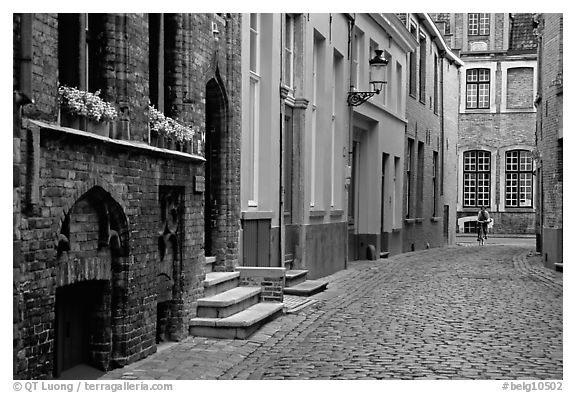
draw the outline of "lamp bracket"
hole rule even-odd
[[[358,106],[365,102],[373,96],[379,93],[380,92],[372,91],[368,92],[364,92],[358,91],[360,92],[349,92],[348,95],[347,101],[349,106]]]

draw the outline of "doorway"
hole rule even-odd
[[[110,303],[106,303],[105,299],[110,299],[109,281],[101,280],[92,280],[60,287],[56,291],[55,316],[55,357],[54,376],[57,378],[67,371],[80,366],[87,370],[97,366],[95,355],[103,346],[109,349],[111,345],[110,326]]]
[[[357,230],[357,214],[358,206],[357,208],[358,193],[359,173],[358,171],[360,142],[355,140],[354,139],[352,146],[352,159],[350,184],[349,188],[348,205],[348,260],[357,260],[359,257]]]
[[[216,251],[220,248],[225,248],[224,242],[219,242],[218,229],[219,210],[224,206],[223,195],[225,190],[224,177],[226,162],[226,156],[223,151],[223,142],[226,132],[226,102],[224,93],[220,84],[216,78],[212,78],[206,86],[205,128],[206,132],[205,149],[205,190],[204,194],[205,200],[204,223],[205,236],[204,247],[206,256],[216,256]]]

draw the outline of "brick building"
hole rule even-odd
[[[409,64],[407,90],[406,123],[404,211],[403,252],[412,251],[454,243],[456,219],[456,148],[458,140],[458,99],[460,67],[464,64],[447,46],[432,19],[426,14],[412,14],[397,14],[420,45],[409,56]]]
[[[65,377],[65,371],[83,362],[102,370],[125,365],[156,351],[158,341],[180,339],[188,334],[188,321],[195,315],[197,298],[202,297],[205,255],[214,255],[217,270],[231,270],[238,262],[240,135],[240,19],[238,15],[220,14],[13,14],[14,73],[13,184],[14,199],[14,289],[14,379]],[[81,91],[101,91],[101,96],[118,114],[104,128],[83,118],[70,118],[69,108],[59,103],[59,84],[77,88]],[[154,127],[148,102],[175,121],[171,134]]]
[[[537,184],[536,188],[539,195],[536,206],[536,221],[537,251],[541,252],[545,266],[552,268],[557,264],[563,264],[563,14],[547,14],[538,14],[535,19],[538,35],[538,86],[536,102],[537,112],[536,135],[536,155],[537,159],[536,170]]]
[[[487,206],[494,221],[492,231],[499,233],[534,233],[535,205],[533,150],[535,143],[533,131],[536,119],[536,113],[533,103],[536,96],[536,37],[533,32],[532,14],[503,14],[470,13],[466,14],[431,14],[448,44],[459,56],[465,64],[461,71],[460,90],[458,158],[458,231],[463,232],[475,232],[475,220],[480,206]]]

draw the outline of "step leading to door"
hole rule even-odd
[[[208,273],[215,271],[213,267],[216,260],[216,257],[214,256],[206,256],[205,259],[205,272]]]
[[[275,302],[264,302],[253,305],[245,310],[225,318],[193,318],[190,322],[190,334],[196,336],[231,339],[246,339],[256,331],[259,327],[268,322],[283,314],[284,303]]]
[[[308,270],[287,270],[285,274],[285,287],[291,287],[306,281],[306,277],[308,272]]]
[[[197,305],[197,316],[203,318],[225,318],[242,311],[258,303],[259,301],[259,296],[262,291],[260,287],[241,286],[231,289],[213,296],[199,299]]]
[[[207,297],[215,295],[237,287],[239,283],[239,278],[240,274],[237,272],[211,272],[206,274],[204,282],[204,297]]]
[[[307,280],[303,282],[294,286],[284,288],[284,294],[299,296],[310,296],[325,290],[327,288],[328,282],[324,281],[316,280]]]

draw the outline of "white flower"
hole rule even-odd
[[[164,114],[149,104],[149,117],[151,130],[161,135],[172,138],[179,142],[192,141],[195,134],[194,130],[188,127],[182,125],[173,119],[164,115]]]
[[[96,121],[110,121],[116,119],[118,115],[114,106],[100,98],[100,90],[93,93],[66,86],[61,85],[58,87],[59,101],[62,107],[72,115],[87,117]]]

